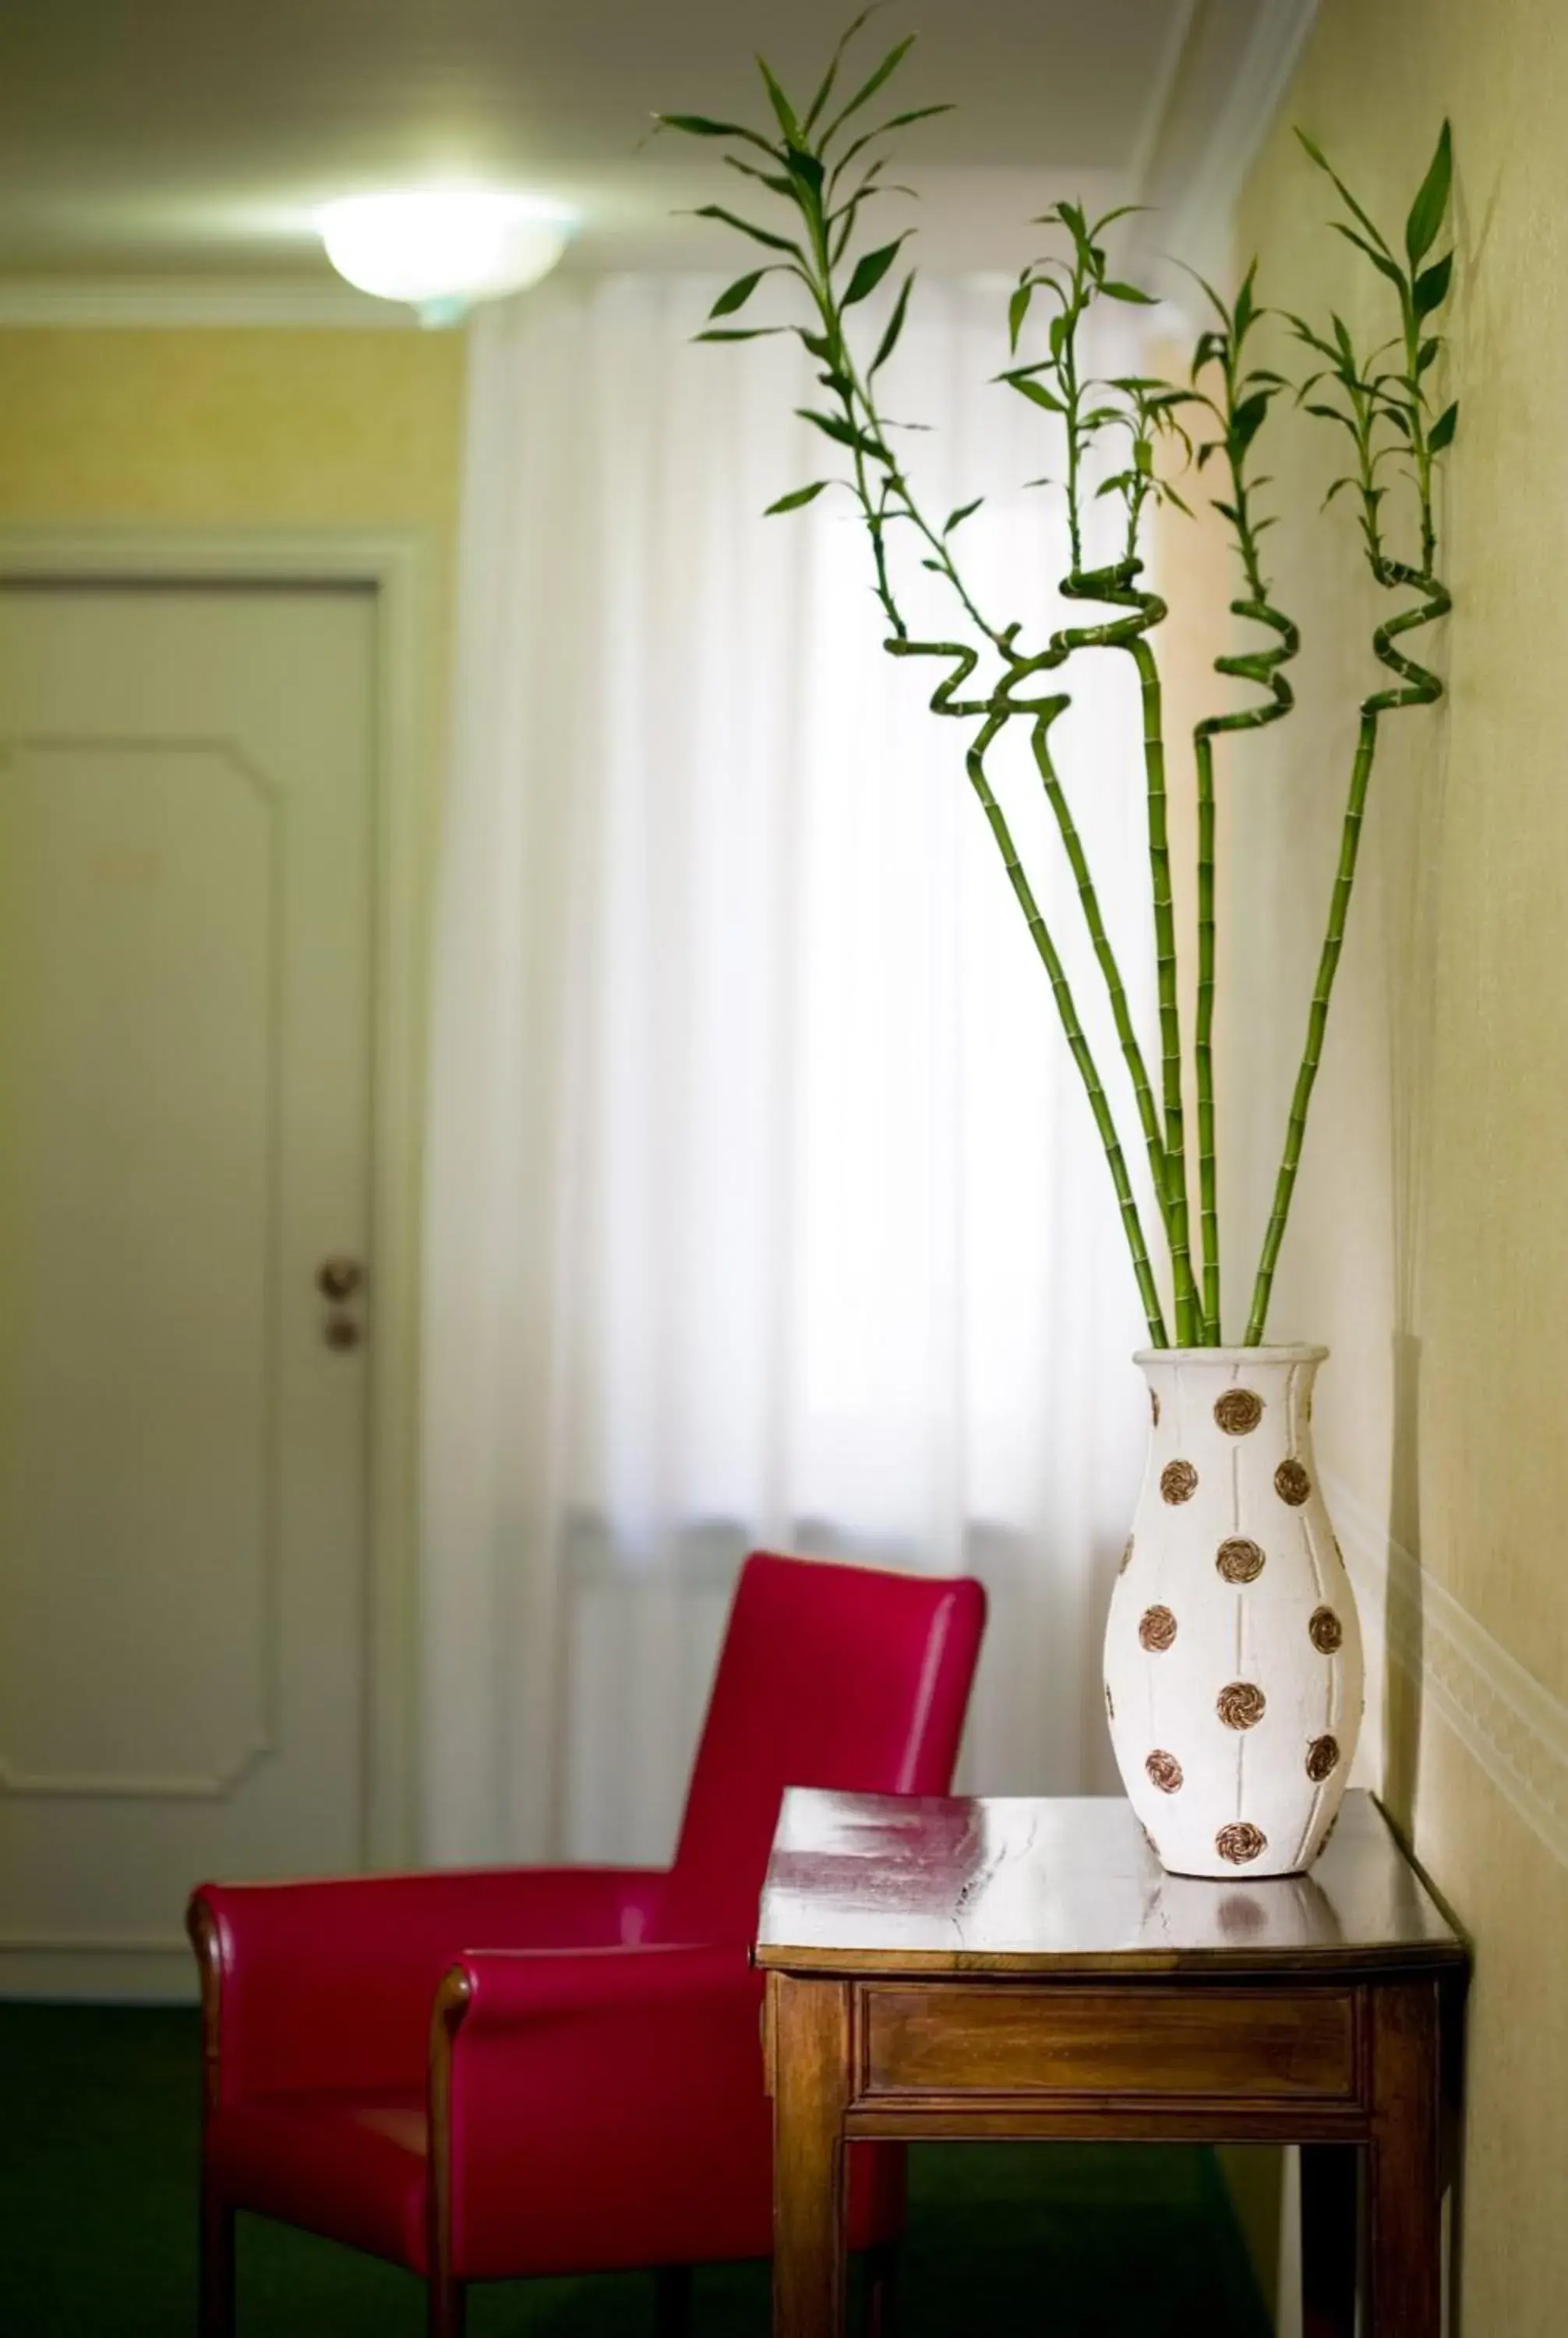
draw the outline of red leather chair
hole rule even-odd
[[[214,2338],[232,2332],[234,2211],[255,2210],[387,2257],[426,2277],[432,2333],[456,2338],[472,2281],[646,2266],[661,2272],[661,2323],[680,2327],[691,2264],[769,2254],[771,2137],[758,2038],[761,1986],[747,1955],[780,1794],[787,1784],[918,1794],[948,1790],[985,1614],[979,1585],[754,1554],[741,1572],[671,1870],[496,1870],[197,1890],[188,1918],[202,1975],[205,2066],[202,2212],[202,2332]],[[850,2245],[884,2250],[902,2228],[904,2158],[898,2147],[861,2146],[850,2153]]]

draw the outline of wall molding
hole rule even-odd
[[[1325,1477],[1324,1489],[1360,1605],[1370,1672],[1388,1657],[1417,1685],[1426,1709],[1438,1714],[1542,1844],[1568,1866],[1568,1707],[1497,1641],[1460,1602],[1393,1538],[1370,1508],[1343,1483]]]

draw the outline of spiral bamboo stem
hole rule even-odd
[[[1299,650],[1299,630],[1261,594],[1230,603],[1231,614],[1273,629],[1279,637],[1276,647],[1221,656],[1214,663],[1220,675],[1256,683],[1271,693],[1269,702],[1201,721],[1193,731],[1197,786],[1198,968],[1194,1018],[1194,1064],[1197,1092],[1201,1302],[1204,1342],[1218,1345],[1221,1337],[1221,1256],[1219,1216],[1213,1038],[1217,992],[1216,826],[1213,742],[1217,735],[1261,728],[1288,715],[1295,702],[1291,685],[1281,669]]]
[[[1185,1145],[1178,958],[1171,864],[1161,679],[1148,633],[1168,614],[1162,598],[1137,587],[1140,565],[1132,559],[1098,571],[1073,570],[1060,586],[1064,597],[1128,608],[1130,615],[1101,625],[1063,628],[1054,636],[1047,657],[1056,663],[1083,648],[1116,648],[1131,654],[1139,676],[1161,1060],[1161,1168],[1153,1147],[1150,1149],[1170,1248],[1177,1343],[1197,1344],[1200,1310],[1191,1258]]]

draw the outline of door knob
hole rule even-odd
[[[322,1295],[335,1304],[340,1304],[354,1295],[363,1282],[363,1269],[357,1260],[335,1254],[322,1261],[316,1276],[317,1287]]]

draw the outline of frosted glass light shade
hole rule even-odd
[[[541,279],[560,260],[573,223],[570,211],[537,198],[493,191],[409,191],[348,198],[323,207],[317,221],[328,258],[348,282],[377,297],[408,302],[424,311],[459,312],[470,303],[514,292]]]

